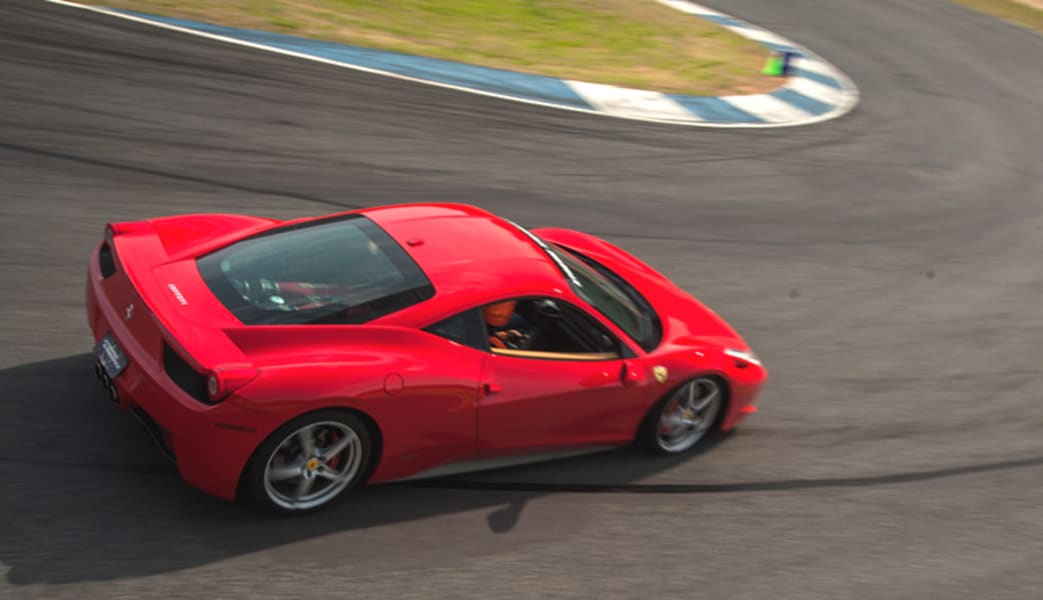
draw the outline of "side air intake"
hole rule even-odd
[[[99,253],[99,267],[103,278],[107,278],[116,273],[117,272],[113,250],[110,246],[108,241],[101,246]]]

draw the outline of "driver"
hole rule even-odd
[[[489,337],[489,342],[492,347],[507,349],[524,349],[528,346],[530,339],[529,335],[524,332],[525,326],[525,320],[522,316],[515,313],[517,303],[514,299],[487,305],[483,309],[483,316],[486,324]]]

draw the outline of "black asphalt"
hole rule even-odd
[[[1031,598],[1043,588],[1043,387],[1043,215],[1043,69],[1043,37],[938,0],[735,0],[717,7],[799,41],[830,60],[857,81],[864,98],[854,112],[836,121],[796,129],[726,131],[644,124],[516,104],[253,51],[37,1],[0,2],[0,299],[0,596],[20,598],[265,597],[516,598]],[[474,202],[530,226],[561,225],[604,235],[660,268],[721,313],[745,335],[773,373],[757,415],[706,453],[664,461],[631,450],[458,478],[450,486],[375,486],[313,517],[274,520],[191,490],[166,466],[130,417],[111,407],[93,379],[82,297],[86,256],[107,222],[180,212],[231,211],[286,217],[419,199]]]

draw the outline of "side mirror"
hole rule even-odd
[[[535,306],[536,312],[542,316],[553,319],[559,319],[563,317],[563,313],[556,303],[551,300],[539,300]]]

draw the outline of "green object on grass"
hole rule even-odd
[[[767,60],[764,68],[762,72],[763,74],[773,76],[780,76],[784,75],[785,67],[784,57],[777,53],[772,53]]]

